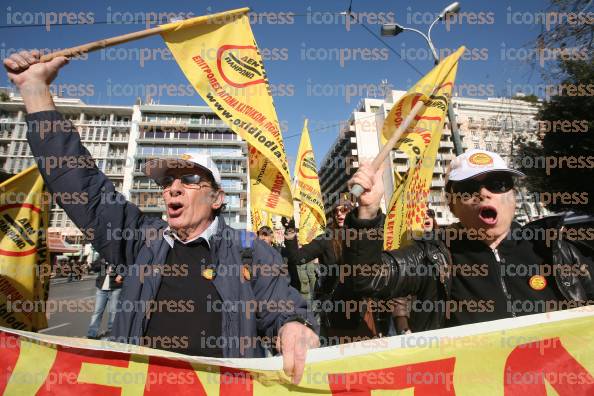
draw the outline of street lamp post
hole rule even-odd
[[[409,31],[414,32],[422,36],[427,43],[433,56],[435,65],[439,64],[439,57],[431,38],[431,31],[434,25],[439,21],[455,13],[459,12],[460,8],[459,2],[454,2],[445,8],[431,24],[426,35],[420,30],[403,26],[398,24],[384,24],[381,28],[381,36],[395,36],[405,31]],[[448,117],[453,138],[456,155],[462,154],[463,150],[455,115],[451,101],[448,104]]]

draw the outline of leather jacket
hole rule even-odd
[[[351,211],[344,222],[351,235],[357,235],[345,242],[344,257],[345,263],[350,266],[371,265],[371,274],[357,275],[354,267],[349,270],[354,274],[352,281],[353,293],[359,297],[369,297],[388,300],[413,294],[422,300],[450,300],[452,276],[451,272],[452,258],[446,243],[438,238],[429,238],[413,240],[408,246],[393,251],[383,251],[383,231],[384,215],[380,213],[375,219],[361,220],[356,217],[356,211]],[[594,294],[594,286],[592,282],[593,264],[582,255],[576,247],[561,238],[547,241],[543,240],[536,243],[548,243],[554,265],[562,264],[575,266],[581,270],[579,275],[559,272],[555,273],[555,280],[559,290],[566,300],[579,301],[593,300]],[[413,331],[421,331],[445,327],[445,312],[431,312],[415,312]],[[545,227],[560,230],[562,226],[562,217],[553,218]],[[417,271],[414,267],[428,266],[435,271]],[[409,275],[422,273],[426,275]]]

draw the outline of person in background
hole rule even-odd
[[[273,245],[273,232],[271,228],[267,226],[263,226],[258,229],[257,234],[258,239],[265,241],[265,242],[271,246]]]
[[[282,250],[284,247],[284,233],[285,229],[281,223],[276,223],[273,228],[273,241],[272,245],[278,252],[282,254]]]
[[[347,216],[355,207],[351,194],[342,194],[337,205],[334,209],[325,233],[319,235],[309,243],[299,247],[297,241],[297,231],[294,227],[294,222],[286,227],[284,255],[288,258],[289,272],[293,275],[298,267],[302,267],[313,260],[319,260],[315,266],[317,278],[314,290],[313,309],[320,322],[320,334],[326,345],[340,344],[374,337],[378,332],[386,335],[389,327],[390,313],[379,315],[363,308],[348,314],[343,308],[345,304],[350,302],[351,286],[347,277],[345,282],[341,281],[340,275],[343,264],[344,223]],[[365,301],[357,301],[357,308],[365,307]],[[294,286],[299,290],[302,285],[292,280]]]
[[[69,261],[68,259],[68,282],[72,282],[74,278],[75,281],[76,279],[75,273],[76,267],[76,262],[72,257]]]
[[[428,208],[425,213],[425,216],[423,222],[423,231],[427,233],[431,232],[438,228],[438,224],[437,224],[435,211],[432,209]]]
[[[123,282],[122,276],[115,273],[114,266],[109,264],[102,258],[91,263],[91,270],[98,273],[96,281],[96,289],[95,306],[87,334],[87,338],[92,339],[98,339],[104,336],[110,335],[117,308],[117,305]],[[101,334],[100,329],[104,311],[109,302],[109,314],[108,318],[107,329],[105,333]]]

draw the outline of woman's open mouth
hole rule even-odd
[[[484,206],[479,209],[479,217],[481,221],[488,225],[493,225],[497,224],[497,211],[494,207],[490,206]]]

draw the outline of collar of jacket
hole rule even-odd
[[[219,229],[218,226],[219,221],[219,217],[215,217],[209,226],[199,235],[191,239],[192,240],[183,241],[179,238],[175,230],[174,230],[169,226],[165,229],[163,233],[163,237],[170,246],[172,249],[176,240],[184,244],[187,244],[202,238],[206,241],[210,248],[210,240],[213,235],[217,233]]]

